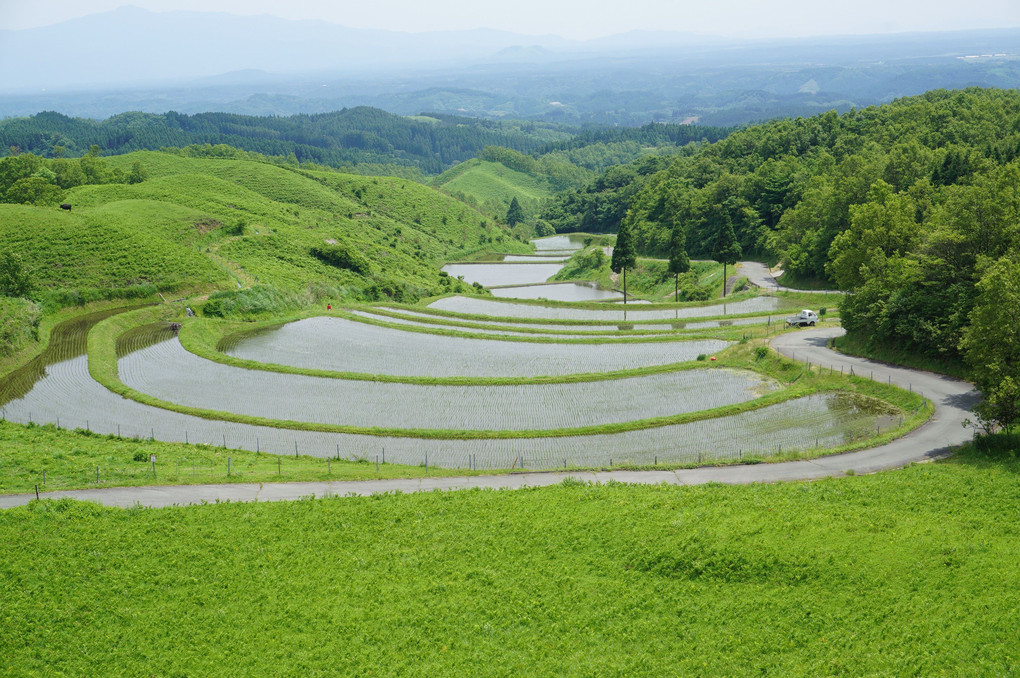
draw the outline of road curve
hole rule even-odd
[[[44,498],[70,498],[93,501],[110,506],[130,507],[136,505],[159,507],[223,501],[273,501],[326,496],[370,495],[381,492],[411,492],[476,488],[507,489],[548,486],[569,478],[592,482],[614,481],[641,484],[697,485],[712,482],[735,484],[807,480],[880,471],[947,456],[952,448],[971,439],[971,431],[961,426],[979,397],[972,384],[936,374],[902,368],[837,353],[825,347],[828,340],[843,333],[841,328],[799,330],[775,337],[771,344],[781,353],[796,360],[848,372],[851,366],[856,374],[919,391],[933,402],[936,410],[930,420],[906,436],[879,447],[802,461],[658,471],[550,472],[484,476],[356,481],[132,487],[63,491],[40,493]],[[35,494],[0,495],[0,509],[27,504]]]
[[[763,263],[747,261],[737,262],[739,274],[747,279],[749,283],[760,288],[773,291],[782,291],[802,293],[835,294],[842,294],[843,292],[836,290],[812,290],[791,288],[780,285],[771,272],[770,268]]]

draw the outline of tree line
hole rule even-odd
[[[139,162],[134,163],[129,173],[117,168],[111,168],[100,156],[101,152],[98,146],[93,145],[81,158],[71,159],[60,157],[49,159],[30,153],[16,153],[0,159],[0,202],[41,206],[59,205],[63,199],[65,190],[76,186],[115,183],[141,183],[148,174]]]
[[[369,107],[358,107],[324,114],[281,116],[254,116],[223,113],[184,114],[171,111],[163,114],[128,112],[100,121],[70,117],[54,112],[45,112],[25,118],[11,118],[0,121],[0,149],[13,148],[45,157],[82,157],[93,144],[114,155],[139,150],[156,150],[206,144],[224,145],[269,156],[294,156],[297,162],[308,162],[334,167],[345,167],[362,163],[395,164],[416,167],[428,174],[437,174],[454,164],[474,157],[486,146],[500,146],[526,153],[543,146],[549,130],[522,123],[491,121],[450,116],[430,116],[426,119],[407,118]],[[555,128],[562,135],[575,133],[577,128]]]
[[[940,90],[841,115],[831,112],[809,118],[779,120],[742,130],[676,158],[653,174],[634,173],[633,182],[612,188],[618,194],[632,193],[623,221],[639,252],[667,255],[674,227],[683,228],[690,255],[715,258],[723,231],[732,227],[736,242],[746,255],[778,261],[791,276],[826,280],[849,293],[840,308],[844,327],[866,345],[894,347],[936,360],[966,364],[987,399],[979,413],[988,426],[1009,425],[1020,416],[1020,214],[1020,91],[971,88],[957,91]]]

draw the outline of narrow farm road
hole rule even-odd
[[[357,481],[133,487],[47,492],[40,495],[49,498],[66,497],[97,502],[104,505],[127,507],[138,505],[157,507],[224,501],[273,501],[326,496],[369,495],[382,492],[412,492],[477,488],[502,489],[549,486],[570,478],[593,482],[615,481],[642,484],[694,485],[715,482],[734,484],[806,480],[843,475],[849,472],[860,474],[901,467],[910,463],[940,458],[949,454],[952,448],[970,439],[972,433],[961,425],[979,396],[971,384],[947,377],[843,355],[826,348],[827,340],[844,332],[840,327],[797,331],[776,337],[772,344],[780,353],[800,361],[846,371],[852,367],[857,375],[890,382],[922,393],[934,403],[935,411],[931,420],[906,436],[880,447],[804,461],[658,471],[546,472],[483,476]],[[27,504],[35,494],[0,495],[0,509]]]
[[[830,294],[835,293],[843,293],[837,290],[808,290],[791,288],[780,285],[768,266],[759,262],[743,261],[738,263],[739,275],[747,279],[749,283],[763,289],[777,291]]]

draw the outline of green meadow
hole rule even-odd
[[[1020,587],[1018,513],[1020,467],[1015,458],[990,458],[969,449],[952,460],[875,475],[778,485],[678,487],[592,486],[572,482],[536,490],[444,492],[260,504],[225,504],[162,509],[110,509],[70,501],[42,501],[0,513],[2,593],[0,652],[10,675],[780,675],[1014,675],[1020,667]]]

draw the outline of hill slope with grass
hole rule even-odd
[[[438,268],[445,261],[485,249],[523,252],[529,249],[479,212],[429,187],[405,179],[348,175],[326,170],[316,171],[233,158],[194,158],[148,150],[107,159],[114,169],[141,165],[147,178],[138,184],[112,183],[72,187],[62,198],[73,206],[69,213],[54,206],[0,205],[0,239],[16,251],[38,290],[36,296],[59,305],[93,299],[151,294],[156,291],[211,290],[269,286],[286,295],[362,299],[390,298],[407,300],[451,290],[457,283],[439,275]]]

